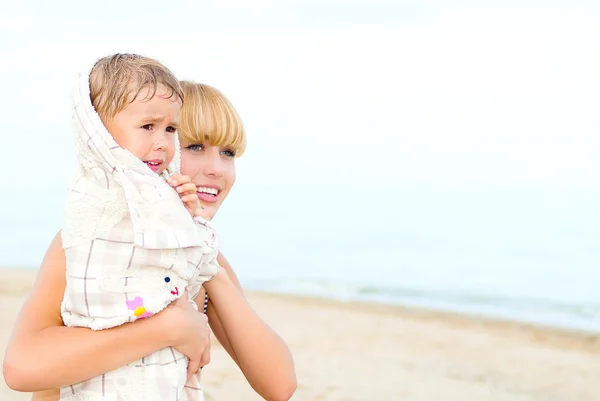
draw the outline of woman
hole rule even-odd
[[[155,316],[111,329],[96,332],[83,328],[67,328],[62,325],[60,306],[65,287],[65,259],[60,234],[56,234],[41,265],[33,290],[21,311],[5,356],[4,367],[5,380],[10,387],[19,391],[35,392],[33,400],[57,400],[59,387],[79,382],[117,368],[165,347],[172,346],[190,358],[189,371],[193,372],[209,362],[210,331],[206,323],[207,319],[216,337],[240,368],[254,390],[267,400],[289,400],[296,388],[296,378],[292,359],[286,344],[256,314],[246,301],[235,273],[223,255],[219,255],[220,270],[218,275],[205,285],[205,290],[195,300],[201,312],[204,308],[204,301],[208,299],[207,315],[198,312],[182,299]],[[240,119],[230,102],[217,90],[209,86],[190,82],[182,82],[185,93],[179,132],[181,145],[181,173],[190,176],[202,205],[213,218],[235,182],[235,159],[245,151],[246,137]]]

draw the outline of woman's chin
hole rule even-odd
[[[216,205],[201,203],[204,209],[204,213],[203,213],[206,220],[211,221],[214,217],[218,209],[219,208],[214,206]]]
[[[221,200],[218,195],[214,196],[199,192],[197,192],[200,203],[203,207],[207,216],[209,216],[206,220],[212,220],[216,214],[221,204]]]

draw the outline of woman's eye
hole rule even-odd
[[[221,151],[222,154],[228,157],[235,157],[236,152],[230,149],[225,149]]]
[[[203,149],[205,147],[201,144],[192,144],[188,146],[187,145],[187,149],[194,151],[199,151]]]

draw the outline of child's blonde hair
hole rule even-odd
[[[115,54],[99,59],[90,72],[90,96],[93,105],[103,122],[107,121],[124,109],[130,103],[134,101],[142,89],[148,88],[152,91],[146,100],[150,100],[156,93],[159,84],[166,87],[169,92],[165,95],[171,98],[175,97],[183,103],[184,94],[179,82],[172,72],[158,61],[150,58],[134,54]]]
[[[241,120],[236,110],[226,97],[218,90],[208,85],[189,81],[180,81],[184,92],[185,102],[181,111],[179,135],[188,141],[194,143],[206,143],[212,146],[228,147],[235,153],[236,157],[242,155],[246,148],[246,134]]]

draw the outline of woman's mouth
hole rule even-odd
[[[210,203],[214,203],[218,201],[218,196],[220,191],[218,189],[209,187],[197,187],[197,194],[200,200],[204,202]]]

